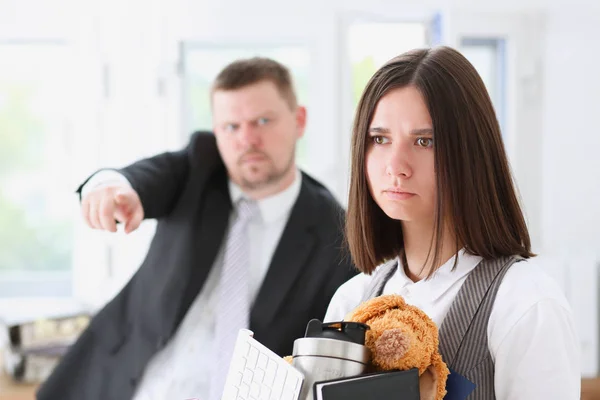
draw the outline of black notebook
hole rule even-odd
[[[385,399],[406,400],[420,400],[419,381],[418,368],[405,371],[393,371],[368,374],[347,378],[317,382],[315,383],[313,388],[314,400],[378,400]]]

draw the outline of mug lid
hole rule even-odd
[[[311,319],[307,325],[305,337],[320,338],[326,338],[345,341],[363,345],[365,344],[365,334],[370,328],[367,324],[355,322],[341,321],[323,323],[317,319]]]

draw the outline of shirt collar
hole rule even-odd
[[[398,261],[397,276],[402,287],[414,285],[424,286],[428,288],[433,300],[441,296],[452,287],[452,285],[469,273],[481,262],[482,257],[470,254],[463,247],[455,256],[451,258],[439,268],[434,273],[430,279],[424,279],[414,283],[406,274],[401,262],[401,258],[398,256]],[[453,270],[455,259],[457,257],[456,269]]]
[[[262,221],[267,224],[275,221],[290,212],[298,197],[301,188],[302,176],[299,170],[296,168],[295,178],[291,185],[287,188],[280,192],[271,196],[258,200],[257,203]],[[230,197],[234,205],[243,197],[247,197],[240,186],[229,180],[228,183]]]

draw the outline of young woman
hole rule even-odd
[[[470,399],[529,400],[574,400],[580,397],[579,345],[570,308],[559,287],[543,271],[543,266],[533,261],[528,231],[513,185],[498,122],[489,96],[475,68],[458,52],[446,46],[432,49],[411,51],[391,60],[371,77],[359,103],[353,129],[351,178],[347,225],[347,239],[355,265],[363,272],[340,287],[329,306],[326,321],[340,320],[362,301],[381,294],[397,293],[426,312],[440,328],[440,350],[448,366],[477,385]]]

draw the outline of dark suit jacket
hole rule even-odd
[[[119,294],[95,316],[89,326],[37,393],[38,400],[130,400],[150,358],[163,347],[173,335],[192,302],[202,288],[225,235],[231,208],[226,170],[218,152],[214,136],[206,132],[196,132],[185,150],[162,154],[133,164],[119,171],[128,179],[141,198],[146,218],[158,219],[157,229],[146,258],[138,271]],[[280,355],[291,354],[294,340],[303,336],[307,322],[312,318],[323,318],[329,301],[337,288],[356,273],[342,247],[342,208],[322,185],[304,173],[300,193],[294,206],[252,310],[250,328],[255,334],[255,338]]]

